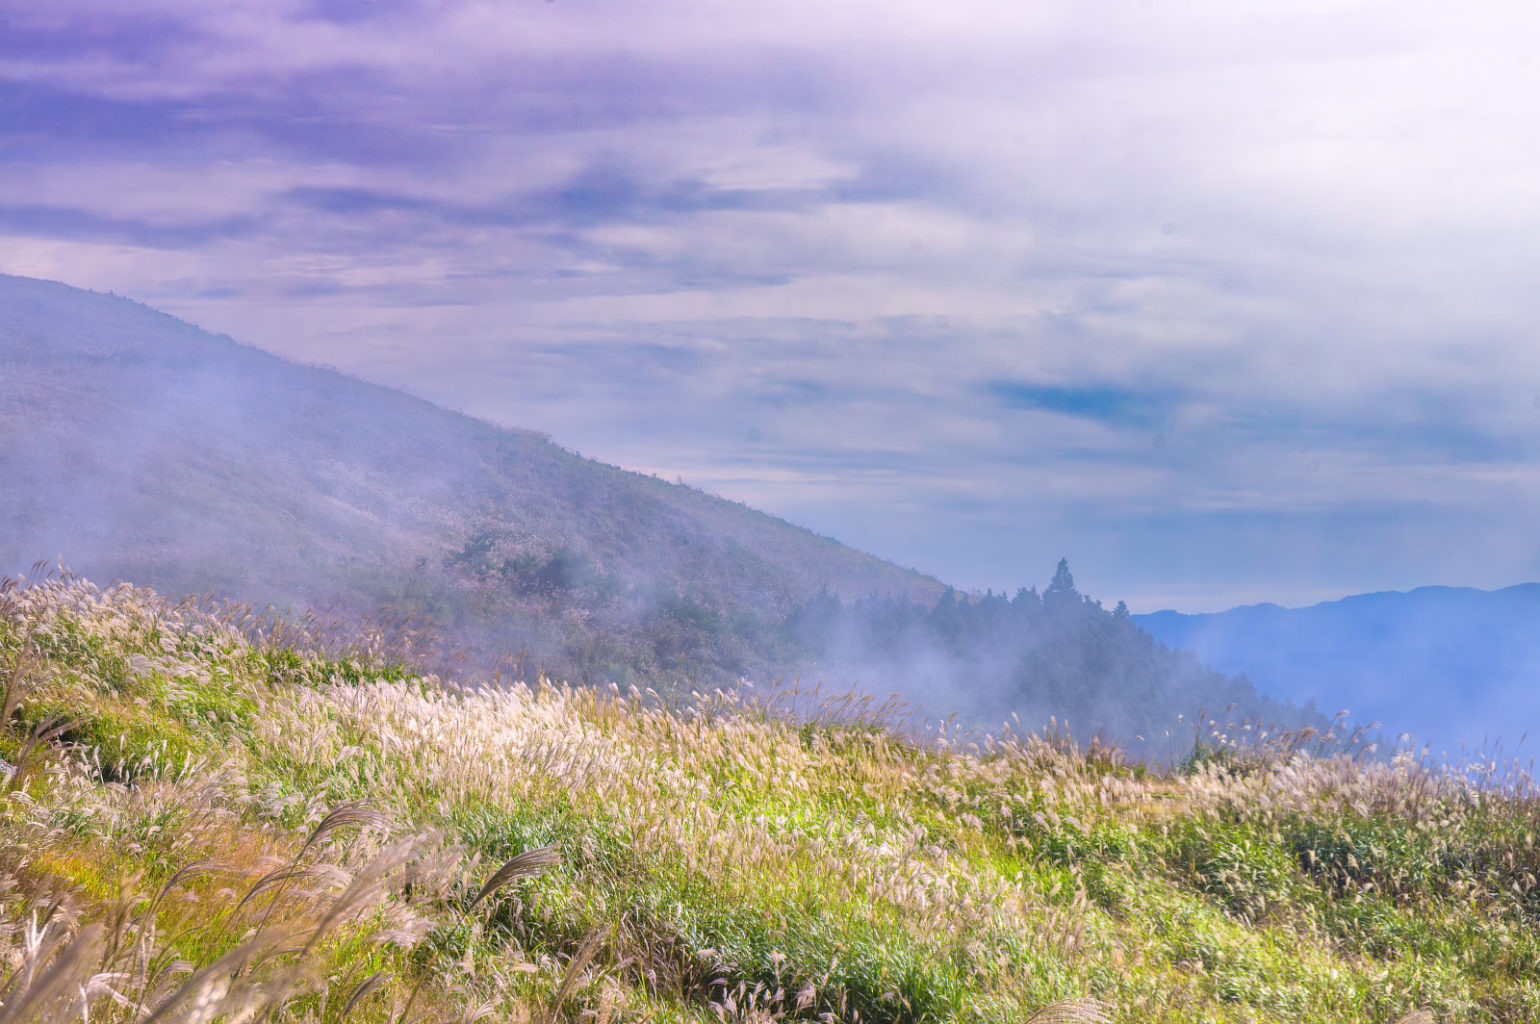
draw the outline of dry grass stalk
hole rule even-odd
[[[382,985],[389,977],[391,972],[384,970],[376,972],[361,982],[355,987],[344,1005],[341,1015],[341,1019],[347,1019],[356,1005],[365,999]]]
[[[252,884],[235,909],[236,915],[256,897],[267,890],[284,884],[297,877],[304,877],[312,874],[312,869],[296,864],[288,864],[274,869],[265,874]]]
[[[67,939],[61,924],[53,922],[30,932],[24,961],[15,968],[5,989],[0,992],[0,1024],[51,1024],[73,1020],[81,1011],[80,1003],[93,965],[97,960],[104,941],[105,928],[98,924],[88,926],[71,939]]]
[[[383,851],[367,863],[354,877],[344,890],[323,913],[316,922],[301,950],[307,952],[341,920],[358,912],[369,904],[376,902],[383,896],[387,877],[393,872],[421,856],[429,846],[438,845],[438,837],[425,835],[407,837]]]
[[[32,635],[30,630],[23,633],[19,639],[17,651],[12,660],[11,668],[6,674],[6,685],[2,701],[0,701],[0,725],[7,724],[30,689],[31,676],[30,671],[33,655],[31,648]]]
[[[575,989],[587,966],[598,951],[606,936],[604,929],[596,928],[588,934],[581,946],[569,962],[561,984],[551,1002],[546,1017],[546,1024],[556,1024],[562,1005]]]
[[[251,935],[205,965],[173,965],[170,972],[187,974],[169,986],[157,986],[158,969],[151,973],[148,964],[164,956],[153,937],[156,929],[148,911],[118,929],[122,934],[109,936],[110,929],[97,922],[72,933],[68,911],[27,930],[20,960],[0,994],[0,1024],[67,1024],[100,1016],[95,1005],[107,998],[131,1014],[125,1019],[144,1024],[207,1024],[214,1020],[256,1020],[276,1012],[297,996],[324,990],[320,958],[313,954],[319,940],[372,906],[383,905],[383,882],[433,838],[418,837],[403,841],[370,861],[335,900],[313,912],[301,904],[297,916]],[[391,972],[379,971],[352,989],[343,1011],[343,1019],[386,983]],[[176,873],[150,903],[154,908],[173,886],[213,868],[199,863]],[[120,943],[122,936],[138,932],[135,942]],[[132,987],[116,990],[125,981]]]
[[[77,720],[67,719],[62,715],[53,715],[38,723],[24,739],[16,756],[16,762],[6,774],[5,785],[11,791],[20,790],[35,763],[37,754],[53,741],[67,733],[78,724]]]
[[[1070,999],[1057,1001],[1041,1008],[1035,1012],[1026,1020],[1025,1024],[1110,1024],[1111,1019],[1104,1003],[1094,999]]]
[[[382,830],[389,828],[390,820],[388,815],[355,802],[350,802],[338,806],[325,816],[310,833],[295,857],[296,864],[312,846],[323,841],[334,832],[346,827],[358,827]]]
[[[353,826],[379,828],[388,827],[389,817],[356,803],[344,803],[328,813],[310,833],[288,867],[275,870],[257,882],[242,901],[242,906],[264,888],[276,886],[276,890],[257,929],[258,934],[263,930],[286,890],[290,881],[309,872],[299,864],[305,853],[339,829]],[[318,927],[317,936],[326,929],[327,921]],[[366,871],[370,871],[382,861],[380,857]]]
[[[517,877],[534,874],[561,863],[560,848],[554,844],[525,851],[517,855],[504,864],[484,885],[475,895],[466,908],[472,908],[496,890]]]
[[[186,981],[158,1003],[142,1023],[206,1024],[220,1015],[248,1019],[259,1016],[300,993],[317,987],[317,982],[310,976],[311,966],[302,961],[279,964],[263,975],[240,977],[246,969],[270,957],[281,955],[291,949],[301,927],[291,926],[254,936],[212,962],[193,972]]]

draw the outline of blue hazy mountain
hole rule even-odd
[[[1435,753],[1502,743],[1508,753],[1529,751],[1533,741],[1518,745],[1525,732],[1540,732],[1540,584],[1530,583],[1495,591],[1435,586],[1404,592],[1368,593],[1298,609],[1263,603],[1210,614],[1184,614],[1168,610],[1134,617],[1136,622],[1168,647],[1193,649],[1205,663],[1224,673],[1244,673],[1260,692],[1281,700],[1312,701],[1323,711],[1350,710],[1355,721],[1379,720],[1388,736],[1409,731],[1418,747],[1431,743]]]

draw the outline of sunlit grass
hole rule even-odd
[[[0,681],[7,683],[2,755],[16,765],[0,803],[0,1020],[215,1021],[664,1020],[1394,1022],[1423,1009],[1444,1023],[1540,1020],[1540,800],[1527,773],[1489,764],[1458,772],[1402,757],[1326,756],[1303,736],[1208,735],[1183,764],[1162,771],[1131,764],[1108,747],[1082,751],[1061,732],[980,740],[884,727],[885,711],[793,694],[709,693],[684,700],[542,683],[495,688],[451,686],[383,661],[367,642],[323,652],[269,622],[261,639],[230,614],[166,604],[141,591],[54,578],[0,594]]]

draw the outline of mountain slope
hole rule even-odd
[[[447,643],[430,657],[441,670],[453,651],[472,651],[472,669],[507,662],[510,675],[679,690],[792,678],[904,698],[971,726],[994,728],[1015,712],[1027,723],[1068,716],[1081,737],[1107,729],[1158,757],[1190,738],[1176,718],[1205,708],[1292,725],[1321,724],[1313,714],[1261,700],[1244,680],[1230,680],[1159,648],[1148,636],[1075,590],[1066,563],[1043,598],[1024,589],[1013,599],[957,594],[939,583],[735,503],[581,458],[528,431],[503,429],[328,370],[294,365],[130,302],[46,282],[0,277],[0,573],[21,573],[37,560],[59,556],[73,571],[99,580],[124,579],[170,594],[211,593],[256,604],[329,610],[348,625],[383,608],[387,619],[421,615],[436,624]]]
[[[500,428],[325,369],[298,366],[205,332],[138,304],[49,282],[0,275],[0,571],[17,572],[40,558],[62,557],[73,570],[99,578],[124,577],[173,593],[212,591],[255,602],[425,612],[487,655],[522,650],[555,666],[588,639],[595,619],[615,627],[671,615],[710,623],[734,615],[776,619],[821,589],[854,599],[874,593],[930,601],[943,591],[941,584],[735,503],[578,457],[535,433]],[[721,669],[750,669],[753,651],[726,651]]]
[[[1203,660],[1224,673],[1244,673],[1261,690],[1281,699],[1317,702],[1322,708],[1350,707],[1356,719],[1379,719],[1391,735],[1405,730],[1438,750],[1454,751],[1462,742],[1469,748],[1500,739],[1509,749],[1540,724],[1540,584],[1526,584],[1490,592],[1467,588],[1427,587],[1411,591],[1365,594],[1294,610],[1264,603],[1201,616],[1165,611],[1134,617],[1138,624],[1167,645],[1195,650]]]

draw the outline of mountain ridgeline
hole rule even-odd
[[[1529,736],[1528,750],[1517,745],[1540,724],[1540,584],[1529,583],[1494,591],[1449,587],[1423,587],[1411,591],[1362,594],[1298,609],[1263,603],[1206,615],[1164,611],[1135,617],[1136,622],[1165,644],[1195,650],[1205,662],[1225,672],[1242,672],[1279,699],[1333,704],[1350,702],[1357,718],[1383,722],[1387,733],[1409,732],[1414,746],[1430,745],[1434,753],[1474,750],[1502,741],[1510,752],[1528,758],[1535,736]]]
[[[434,622],[446,648],[468,652],[475,671],[503,665],[511,674],[678,689],[792,677],[908,697],[933,712],[991,725],[1015,711],[1028,726],[1055,714],[1084,731],[1151,736],[1200,707],[1298,724],[1314,716],[1259,699],[1248,683],[1206,671],[1190,656],[1165,652],[1127,618],[1075,593],[1066,566],[1044,594],[962,596],[931,577],[895,566],[732,501],[579,457],[531,431],[502,428],[336,372],[289,362],[203,331],[131,301],[31,279],[0,276],[0,572],[19,574],[39,559],[60,558],[74,571],[102,582],[119,577],[172,595],[211,593],[259,605],[324,609],[344,619],[415,616]]]

